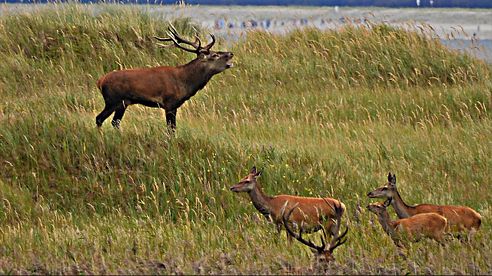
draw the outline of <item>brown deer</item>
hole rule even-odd
[[[289,195],[285,195],[269,196],[264,194],[257,180],[257,178],[261,175],[261,171],[257,171],[254,166],[247,176],[246,176],[237,184],[231,187],[230,190],[237,193],[242,192],[248,193],[255,208],[266,217],[268,221],[273,221],[277,228],[279,234],[283,225],[282,214],[285,209],[291,209],[295,206],[299,206],[293,213],[289,221],[298,225],[302,225],[302,230],[309,233],[318,231],[323,228],[328,230],[331,235],[338,234],[338,229],[333,222],[338,216],[331,206],[340,206],[340,218],[346,210],[345,205],[338,200],[331,198],[322,198],[304,197]],[[287,236],[290,241],[292,238],[287,231]]]
[[[187,64],[174,67],[168,66],[122,70],[110,72],[99,79],[97,85],[101,92],[105,102],[104,110],[96,118],[96,123],[99,128],[114,111],[112,124],[115,128],[119,128],[120,123],[127,107],[133,104],[140,104],[150,107],[162,108],[165,110],[167,126],[173,131],[175,130],[177,109],[187,100],[196,94],[198,90],[202,89],[213,76],[233,66],[231,60],[234,54],[230,52],[212,51],[211,49],[215,42],[215,37],[211,33],[212,42],[202,48],[201,40],[197,36],[195,41],[191,42],[179,36],[175,28],[171,25],[168,30],[168,38],[155,37],[158,41],[173,42],[173,44],[163,47],[174,46],[188,52],[194,53],[198,56]],[[189,45],[192,49],[184,46]]]
[[[396,176],[389,173],[388,176],[388,182],[386,185],[368,193],[368,197],[373,198],[386,198],[394,208],[399,218],[406,218],[414,216],[418,214],[427,213],[436,213],[445,217],[448,222],[448,231],[457,232],[465,230],[478,230],[481,224],[481,215],[473,209],[465,206],[443,205],[421,204],[413,206],[407,205],[402,199],[397,189],[396,180]]]
[[[440,243],[442,243],[447,225],[447,219],[444,217],[436,213],[422,213],[406,218],[400,219],[393,221],[391,220],[386,208],[390,203],[389,199],[383,203],[373,203],[367,206],[367,209],[377,215],[379,222],[384,230],[393,240],[397,246],[402,247],[402,240],[418,241],[423,237],[428,237],[434,239]]]
[[[298,234],[294,232],[290,225],[294,224],[290,218],[294,210],[298,207],[299,203],[296,203],[293,208],[289,210],[286,216],[282,213],[282,218],[283,224],[287,232],[291,236],[297,239],[298,241],[307,246],[310,247],[314,254],[317,261],[323,262],[327,262],[334,261],[333,251],[339,246],[345,243],[348,240],[345,237],[348,231],[348,226],[346,229],[340,236],[339,231],[341,223],[341,216],[343,215],[344,209],[341,204],[335,204],[333,209],[335,213],[336,217],[336,222],[334,226],[335,230],[335,233],[327,249],[327,235],[323,227],[322,229],[323,235],[321,238],[321,246],[316,245],[310,240],[306,240],[302,237],[303,229],[302,225],[300,225]]]

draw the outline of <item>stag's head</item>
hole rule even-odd
[[[173,46],[188,52],[195,53],[197,56],[196,61],[200,62],[200,64],[206,67],[208,72],[215,74],[219,73],[229,68],[233,67],[232,59],[233,55],[233,52],[214,51],[210,50],[215,43],[215,36],[212,34],[210,34],[212,41],[207,45],[202,47],[202,43],[199,37],[195,34],[195,40],[196,41],[192,42],[179,36],[175,28],[171,25],[168,29],[168,38],[153,37],[159,41],[168,42],[174,42],[170,45],[162,45],[160,46],[167,47]],[[191,46],[192,48],[187,47],[183,45]]]
[[[368,197],[373,198],[386,198],[390,200],[394,198],[396,196],[397,192],[396,180],[396,176],[390,172],[388,175],[388,182],[383,186],[372,191],[367,194]]]
[[[322,231],[323,235],[321,238],[321,245],[317,245],[310,240],[307,240],[302,237],[303,229],[302,227],[299,227],[299,233],[297,233],[291,228],[290,217],[292,213],[297,207],[298,203],[291,209],[286,213],[288,214],[283,213],[282,215],[283,223],[285,227],[287,232],[297,240],[303,244],[309,247],[315,255],[316,260],[320,262],[320,263],[334,261],[335,259],[333,255],[334,250],[339,246],[343,244],[347,241],[346,235],[348,231],[348,226],[346,229],[340,236],[339,232],[341,221],[341,217],[343,213],[343,209],[341,205],[332,206],[327,202],[334,210],[336,215],[336,223],[335,221],[336,232],[329,244],[326,243],[327,235],[325,230],[322,226]]]
[[[230,188],[231,191],[236,192],[248,192],[252,191],[255,187],[257,183],[256,178],[260,176],[261,175],[261,171],[257,171],[256,167],[254,166],[249,173],[249,174],[242,179],[235,185]]]

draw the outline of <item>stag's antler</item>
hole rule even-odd
[[[318,246],[315,244],[310,240],[305,240],[302,236],[302,234],[303,230],[301,225],[300,227],[299,234],[295,233],[290,227],[288,222],[290,217],[292,213],[297,207],[299,203],[296,203],[288,212],[286,217],[284,214],[282,215],[283,223],[288,233],[295,238],[300,242],[305,245],[314,249],[320,253],[324,252],[326,245],[324,238],[321,238],[322,245]]]
[[[208,34],[211,36],[212,40],[213,41],[206,46],[204,48],[205,51],[210,51],[211,47],[214,45],[216,40],[215,41],[215,36],[212,34]]]
[[[341,205],[335,205],[335,207],[332,207],[334,210],[337,218],[336,221],[336,233],[329,245],[328,249],[326,249],[326,242],[325,240],[327,236],[324,228],[321,228],[323,232],[323,237],[321,237],[321,246],[314,244],[311,240],[307,240],[302,237],[303,230],[301,225],[298,235],[291,229],[289,225],[289,219],[293,211],[298,207],[298,203],[288,211],[287,215],[282,214],[283,223],[288,233],[295,238],[300,242],[305,245],[316,250],[320,254],[327,252],[332,253],[339,246],[345,243],[348,240],[345,237],[348,232],[348,226],[343,234],[339,236],[339,230],[341,222],[341,218],[343,211]],[[326,203],[331,207],[331,205],[325,200]]]
[[[171,42],[175,43],[171,45],[161,45],[167,47],[174,46],[179,48],[188,52],[199,54],[200,53],[205,53],[209,52],[211,48],[215,43],[215,36],[212,34],[209,35],[212,37],[212,42],[203,48],[201,45],[201,41],[197,35],[195,35],[195,42],[192,42],[181,37],[178,33],[174,26],[171,23],[167,32],[168,38],[163,38],[155,36],[153,37],[160,41],[167,42]],[[190,49],[182,46],[181,43],[192,46],[195,49]]]

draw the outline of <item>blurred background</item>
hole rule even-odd
[[[409,25],[422,24],[431,27],[444,44],[454,49],[465,51],[488,62],[492,62],[492,1],[486,0],[346,0],[197,0],[180,1],[172,0],[151,0],[93,1],[81,0],[80,2],[89,4],[96,3],[123,3],[135,5],[158,16],[169,19],[186,17],[202,27],[208,29],[212,29],[217,36],[224,38],[228,41],[233,42],[250,30],[263,30],[275,33],[285,33],[297,28],[314,27],[321,29],[335,29],[346,24],[356,24],[383,23],[403,27]],[[2,8],[11,10],[32,8],[31,3],[45,3],[54,1],[18,0],[7,0],[6,3],[15,3]]]

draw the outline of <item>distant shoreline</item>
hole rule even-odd
[[[422,24],[432,26],[438,36],[442,38],[444,44],[454,49],[464,50],[492,63],[492,9],[432,8],[402,8],[348,7],[280,6],[222,6],[200,5],[161,5],[133,4],[124,6],[143,9],[153,15],[168,19],[188,17],[201,26],[214,32],[217,36],[234,40],[249,30],[263,30],[275,33],[285,33],[298,28],[309,27],[314,27],[322,29],[335,29],[346,24],[364,24],[365,19],[377,23],[384,23],[396,26],[404,26],[408,24]],[[54,8],[64,4],[36,4],[2,3],[0,7],[0,16],[13,12],[31,12],[37,9]],[[471,50],[469,46],[473,35],[478,39],[478,46],[484,50]],[[81,4],[80,6],[96,10],[102,4]]]
[[[483,9],[492,8],[492,4],[484,1],[472,2],[468,0],[455,0],[450,3],[449,1],[443,1],[403,0],[396,1],[392,0],[329,0],[329,4],[327,0],[312,0],[308,1],[302,0],[105,0],[100,2],[111,4],[137,4],[168,5],[175,5],[175,4],[219,6],[285,6],[316,7],[331,7],[335,6],[352,8],[367,7],[392,8],[453,8],[476,9]],[[52,3],[60,0],[4,0],[5,3],[38,4]],[[75,0],[79,3],[100,3],[93,0]]]

